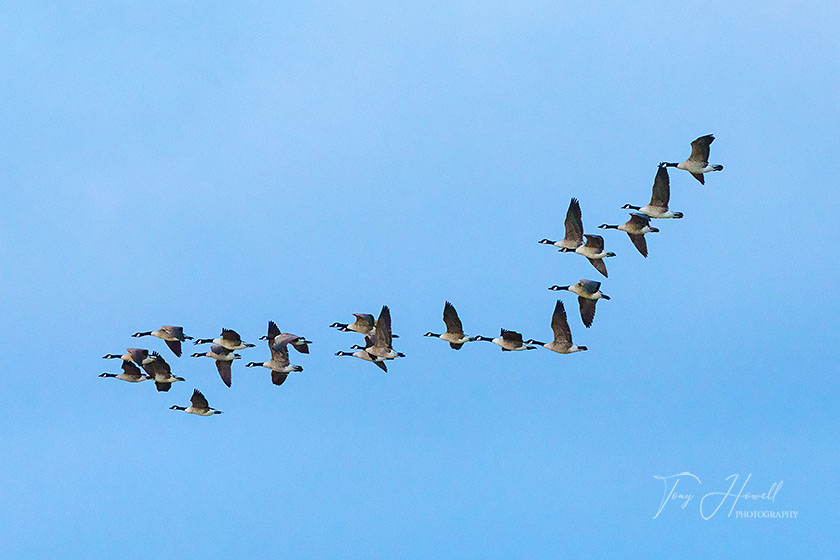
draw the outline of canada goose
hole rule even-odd
[[[593,266],[597,270],[606,277],[608,277],[606,265],[603,261],[604,258],[613,257],[617,255],[612,252],[604,252],[604,240],[602,236],[591,234],[585,234],[586,239],[586,243],[578,247],[573,252],[585,256]],[[561,248],[560,252],[571,252],[571,249]]]
[[[159,330],[144,332],[138,332],[132,335],[133,337],[152,336],[159,338],[165,341],[167,345],[177,357],[181,357],[181,342],[188,340],[192,340],[192,337],[183,334],[183,328],[179,326],[175,326],[163,325]]]
[[[145,349],[133,348],[127,348],[126,353],[122,355],[110,354],[106,354],[102,359],[121,359],[125,361],[132,361],[139,366],[142,365],[143,361],[148,358],[149,351]]]
[[[622,208],[639,211],[652,218],[659,218],[661,219],[674,218],[678,219],[683,217],[683,213],[670,211],[668,206],[670,197],[670,183],[667,168],[664,164],[660,164],[657,171],[653,185],[651,199],[649,204],[643,207],[634,206],[626,203]]]
[[[444,306],[443,315],[443,320],[446,326],[446,332],[442,334],[436,334],[432,332],[428,332],[423,336],[430,337],[436,337],[449,343],[452,349],[459,350],[464,343],[474,340],[470,337],[466,336],[463,332],[462,324],[454,307],[450,302],[446,301]]]
[[[127,360],[122,360],[122,374],[101,373],[98,377],[107,378],[114,378],[133,383],[144,381],[151,378],[151,377],[141,372],[140,368],[134,363]]]
[[[187,407],[183,407],[176,405],[170,407],[171,410],[177,410],[201,416],[211,416],[217,414],[222,414],[222,412],[209,407],[209,403],[202,393],[195,388],[191,400],[191,406]]]
[[[264,367],[272,371],[272,382],[276,385],[282,385],[291,371],[298,372],[303,371],[302,366],[290,364],[287,344],[296,336],[294,335],[280,335],[270,342],[271,359],[265,363],[253,362],[246,364],[246,367]]]
[[[373,336],[366,336],[366,342],[368,346],[365,349],[369,354],[387,359],[405,356],[393,350],[392,346],[391,317],[388,305],[383,305],[379,316],[376,321],[375,330]]]
[[[182,377],[172,375],[170,365],[156,352],[151,352],[148,358],[143,361],[142,367],[147,374],[154,380],[157,390],[161,392],[166,392],[170,390],[172,383],[186,380]]]
[[[231,387],[232,375],[232,364],[233,360],[242,358],[240,355],[222,346],[213,344],[208,352],[204,353],[194,353],[190,357],[209,357],[214,359],[220,376],[226,386]]]
[[[354,353],[341,351],[335,353],[336,356],[350,356],[354,357],[371,362],[381,369],[387,373],[387,368],[385,363],[385,359],[377,356],[373,356],[363,349]]]
[[[368,336],[375,334],[375,317],[371,314],[354,313],[355,319],[354,323],[350,324],[346,324],[335,322],[329,326],[335,328],[342,332],[355,332]],[[399,336],[395,334],[392,334],[392,338],[398,338]]]
[[[563,302],[558,299],[552,316],[551,326],[554,336],[552,343],[545,343],[530,339],[525,343],[538,345],[555,352],[563,354],[568,354],[587,350],[587,346],[580,346],[573,344],[572,337],[565,310]]]
[[[275,322],[269,320],[268,327],[268,331],[267,335],[260,337],[260,340],[265,340],[269,341],[269,348],[278,335],[289,335],[292,337],[289,343],[300,353],[308,354],[309,352],[308,344],[313,343],[304,338],[290,333],[281,333]]]
[[[572,197],[567,211],[565,221],[565,237],[558,241],[554,241],[547,239],[543,239],[538,242],[541,244],[546,244],[555,246],[561,249],[567,249],[573,251],[583,244],[583,229],[580,205],[578,199]]]
[[[714,136],[710,134],[698,138],[691,142],[692,152],[688,159],[680,163],[674,163],[662,162],[663,167],[675,167],[689,172],[693,176],[702,184],[704,184],[704,174],[710,172],[723,170],[723,165],[718,164],[714,165],[709,164],[709,159],[710,145],[714,140]]]
[[[600,291],[600,282],[590,280],[582,279],[577,284],[568,286],[562,286],[554,285],[548,289],[553,291],[566,290],[578,295],[581,317],[584,325],[589,328],[594,320],[595,308],[598,299],[611,299],[608,295],[604,294]]]
[[[198,339],[194,341],[194,344],[199,345],[201,344],[212,343],[231,351],[254,347],[254,344],[244,343],[241,339],[240,335],[234,330],[223,328],[219,337],[214,339]]]
[[[500,346],[502,351],[518,351],[535,349],[535,346],[530,346],[524,343],[523,340],[522,334],[517,332],[501,329],[499,337],[493,338],[478,336],[474,337],[474,340],[479,341],[488,341]]]
[[[631,241],[643,257],[648,257],[647,245],[644,234],[649,233],[658,233],[660,229],[650,226],[650,217],[644,214],[632,211],[630,220],[620,225],[613,225],[603,224],[598,227],[602,229],[615,229],[623,231],[627,233]]]

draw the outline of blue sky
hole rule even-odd
[[[279,4],[275,3],[107,3],[1,6],[0,167],[5,203],[0,210],[0,333],[7,341],[0,409],[5,458],[0,463],[0,552],[8,558],[230,556],[325,558],[532,557],[819,556],[837,548],[837,371],[836,226],[838,49],[836,8],[817,2],[687,6],[641,2],[586,8],[570,3]],[[597,276],[587,261],[535,243],[560,236],[569,198],[580,198],[586,231],[627,218],[621,205],[646,203],[658,162],[685,159],[691,139],[713,132],[712,161],[726,165],[702,186],[684,172],[671,170],[672,208],[686,213],[681,221],[661,221],[644,260],[622,232],[603,232],[614,257],[593,328],[582,328],[573,296],[563,292],[575,341],[591,350],[566,357],[543,351],[503,354],[488,343],[468,345],[457,353],[422,333],[440,330],[443,301],[453,301],[469,334],[495,335],[502,326],[545,340],[557,294],[545,288]],[[293,355],[305,370],[274,388],[266,371],[241,367],[268,354],[262,343],[234,365],[233,388],[224,388],[210,360],[170,359],[176,373],[188,378],[169,393],[96,377],[118,366],[99,357],[136,344],[130,333],[176,323],[196,338],[214,336],[225,325],[255,343],[269,320],[315,341],[310,356]],[[326,326],[390,305],[399,349],[408,355],[383,374],[369,363],[332,356],[360,340]],[[783,480],[776,502],[743,508],[799,511],[797,520],[701,519],[696,502],[738,472],[756,492]],[[703,479],[685,511],[670,503],[655,520],[664,487],[654,477],[687,471]],[[195,386],[225,415],[203,419],[167,409],[186,401]],[[143,339],[142,346],[168,353],[161,340]]]

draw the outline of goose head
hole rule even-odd
[[[626,204],[621,207],[622,209],[633,210],[640,210],[641,208],[642,207],[632,205],[630,204]]]
[[[552,245],[556,244],[554,243],[556,242],[545,238],[541,240],[537,243],[543,244],[547,244]]]
[[[569,290],[570,286],[564,286],[554,285],[548,288],[548,289],[552,291],[554,291]]]

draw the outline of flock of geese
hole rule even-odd
[[[667,168],[672,167],[687,171],[701,183],[705,183],[704,174],[722,170],[724,166],[709,164],[709,148],[714,139],[713,134],[694,139],[690,157],[681,163],[660,162],[654,181],[650,201],[646,206],[623,205],[623,209],[632,210],[629,221],[619,225],[600,224],[599,229],[613,229],[625,232],[641,255],[647,258],[648,252],[645,234],[658,233],[659,229],[650,225],[651,219],[680,219],[684,213],[669,210],[670,182]],[[558,298],[551,319],[553,341],[546,343],[533,339],[525,340],[520,332],[501,329],[499,337],[467,336],[454,306],[447,300],[443,310],[444,333],[427,332],[424,336],[437,338],[447,342],[453,350],[458,350],[467,342],[484,341],[498,345],[502,351],[519,351],[535,349],[539,346],[560,354],[569,354],[587,350],[586,346],[574,344],[564,305]],[[385,304],[376,318],[371,314],[355,313],[353,324],[335,323],[329,326],[343,332],[354,332],[364,336],[364,345],[358,344],[349,347],[354,352],[338,351],[335,356],[351,356],[371,363],[387,373],[386,362],[406,355],[393,349],[392,342],[398,335],[392,334],[390,308]],[[104,359],[122,359],[122,373],[103,373],[99,376],[133,383],[152,380],[159,392],[168,392],[174,383],[185,379],[172,373],[171,365],[157,352],[138,348],[128,348],[124,354],[105,354]],[[557,241],[542,239],[539,243],[554,246],[564,253],[576,253],[585,257],[601,275],[609,277],[604,258],[614,257],[616,253],[604,251],[605,244],[603,236],[584,233],[579,199],[572,198],[565,219],[565,237]],[[301,354],[308,354],[311,342],[302,336],[280,331],[275,322],[269,321],[266,335],[259,339],[266,341],[270,352],[269,361],[247,363],[245,367],[263,367],[270,370],[273,385],[283,385],[289,373],[303,371],[302,366],[290,364],[289,345]],[[208,357],[213,359],[223,383],[231,388],[233,362],[242,356],[235,351],[251,348],[256,345],[244,342],[235,330],[223,328],[218,338],[193,340],[195,345],[211,344],[209,351],[192,353],[191,357]],[[597,300],[611,298],[600,290],[600,282],[582,278],[578,283],[564,286],[553,285],[548,290],[572,292],[577,295],[582,322],[587,329],[593,324]],[[182,343],[193,338],[184,334],[183,327],[166,325],[157,330],[134,333],[135,338],[150,336],[162,339],[177,358],[182,356]],[[212,416],[223,412],[212,408],[201,391],[194,389],[188,407],[173,405],[169,408],[201,416]]]

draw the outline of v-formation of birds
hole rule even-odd
[[[600,224],[599,229],[615,229],[627,233],[634,246],[643,257],[649,255],[645,238],[646,233],[658,233],[659,229],[650,225],[651,219],[683,218],[683,213],[669,210],[670,182],[667,168],[671,167],[687,171],[701,183],[705,183],[704,174],[724,169],[722,165],[709,163],[709,148],[714,139],[711,134],[694,139],[690,157],[681,163],[660,162],[654,180],[650,203],[644,206],[624,205],[623,209],[632,210],[629,221],[619,225]],[[501,329],[499,337],[467,336],[454,306],[447,300],[443,310],[444,333],[427,332],[424,336],[438,338],[447,342],[453,350],[458,350],[467,342],[482,341],[491,342],[505,351],[531,350],[539,346],[560,354],[569,354],[587,350],[586,346],[574,345],[564,303],[557,299],[551,320],[553,341],[546,343],[533,339],[525,340],[520,332]],[[370,314],[354,313],[355,321],[349,324],[335,323],[329,326],[343,332],[355,332],[364,335],[365,344],[351,346],[353,352],[339,351],[334,355],[355,357],[372,363],[386,373],[386,362],[406,355],[393,349],[392,341],[399,336],[392,334],[390,308],[385,305],[377,318]],[[559,241],[543,239],[538,243],[555,246],[563,253],[573,252],[586,257],[596,270],[606,278],[608,273],[604,259],[617,254],[605,251],[604,237],[584,232],[581,208],[578,199],[572,197],[565,219],[565,236]],[[110,377],[134,383],[152,379],[158,391],[168,392],[173,383],[186,380],[173,374],[170,366],[158,352],[129,347],[123,355],[107,354],[102,358],[122,360],[122,374],[101,373],[100,377]],[[264,367],[270,370],[272,383],[279,386],[283,384],[291,372],[300,372],[304,368],[290,363],[289,346],[301,353],[308,354],[310,341],[301,336],[283,332],[270,320],[266,335],[259,340],[266,340],[271,358],[265,362],[248,362],[245,367]],[[242,356],[235,351],[256,346],[242,341],[240,335],[232,329],[223,329],[218,338],[193,340],[195,345],[211,344],[209,351],[192,353],[190,357],[208,357],[214,360],[221,379],[229,388],[232,383],[232,363]],[[597,300],[611,298],[600,290],[600,282],[582,278],[578,283],[564,286],[554,285],[548,290],[572,292],[577,295],[582,322],[587,329],[593,324]],[[194,338],[186,335],[181,326],[163,326],[158,330],[134,333],[133,337],[153,336],[162,340],[177,357],[182,355],[181,343]],[[211,407],[202,392],[194,388],[189,407],[173,405],[171,409],[202,416],[211,416],[223,413]]]

